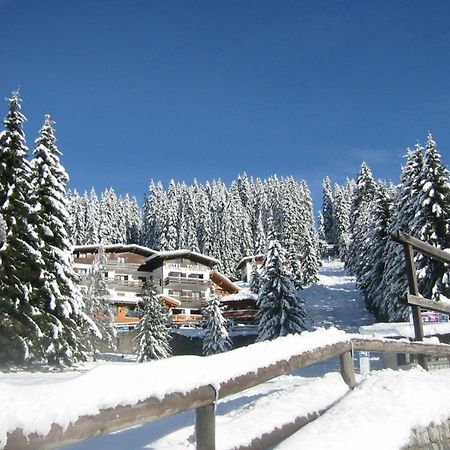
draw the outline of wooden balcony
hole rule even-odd
[[[187,277],[178,277],[168,276],[170,277],[166,277],[164,281],[166,286],[170,284],[187,285],[192,285],[203,286],[208,287],[211,283],[212,282],[208,279],[191,278]]]

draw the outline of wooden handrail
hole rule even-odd
[[[450,254],[443,250],[437,248],[429,244],[407,234],[401,231],[397,231],[392,233],[391,234],[391,238],[396,242],[405,245],[410,245],[416,250],[420,252],[425,255],[444,263],[450,263]]]
[[[161,400],[151,397],[131,406],[120,406],[102,410],[96,416],[83,416],[63,430],[59,425],[53,424],[49,433],[45,437],[33,433],[26,436],[20,428],[8,434],[5,450],[30,449],[52,449],[122,429],[186,411],[196,409],[197,448],[214,449],[214,411],[213,405],[216,399],[230,396],[297,369],[305,367],[339,356],[341,361],[341,373],[344,380],[352,389],[355,384],[355,377],[352,356],[352,350],[436,355],[450,357],[450,345],[381,339],[353,338],[349,340],[319,347],[311,351],[299,352],[288,359],[269,365],[222,382],[219,386],[204,385],[185,393],[170,393]]]

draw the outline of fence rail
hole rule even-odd
[[[130,406],[120,406],[102,410],[96,416],[82,416],[64,431],[59,425],[53,424],[49,433],[45,436],[34,434],[26,436],[20,428],[9,433],[5,449],[46,449],[57,448],[94,437],[190,410],[196,409],[196,443],[197,449],[215,450],[215,401],[236,394],[294,370],[305,367],[339,356],[342,377],[350,388],[356,386],[352,350],[434,355],[450,357],[450,345],[410,342],[380,339],[353,338],[345,341],[318,347],[313,350],[292,355],[289,359],[266,366],[257,368],[255,372],[249,372],[228,380],[223,380],[220,386],[204,385],[185,393],[170,393],[161,400],[151,397]]]

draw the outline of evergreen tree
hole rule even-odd
[[[385,269],[385,262],[383,255],[390,240],[389,232],[389,228],[393,213],[393,201],[395,197],[395,192],[394,188],[383,183],[379,183],[376,188],[372,214],[369,219],[367,240],[365,242],[365,263],[362,270],[358,275],[358,285],[363,291],[368,308],[373,311],[374,309],[373,305],[378,304],[381,300],[383,296],[382,285],[382,280]]]
[[[261,281],[261,277],[259,272],[258,271],[255,259],[253,259],[252,262],[252,268],[250,276],[250,291],[255,294],[258,294],[260,289]]]
[[[96,244],[100,243],[100,236],[99,232],[100,224],[100,207],[97,195],[93,187],[89,197],[89,201],[87,201],[86,216],[85,244]]]
[[[145,286],[141,295],[143,306],[143,317],[137,328],[136,346],[137,358],[140,363],[152,359],[160,359],[169,357],[171,353],[170,344],[169,316],[167,308],[163,302],[157,297],[156,290],[152,282]]]
[[[95,324],[96,328],[90,336],[90,342],[93,349],[94,361],[96,358],[96,353],[98,349],[116,350],[116,332],[114,326],[114,316],[110,300],[111,297],[106,285],[105,276],[107,269],[107,259],[102,245],[99,245],[97,253],[89,273],[89,281],[86,296],[86,312],[91,319]]]
[[[373,304],[376,315],[384,320],[395,321],[403,321],[409,319],[410,308],[402,303],[401,298],[407,290],[408,284],[405,267],[403,247],[390,239],[387,244],[383,255],[384,263],[384,271],[382,279],[382,295],[375,298]],[[400,183],[393,206],[393,213],[389,233],[400,230],[413,235],[412,225],[418,210],[417,196],[420,188],[417,181],[423,167],[423,148],[417,144],[415,150],[407,152],[407,161],[402,171]]]
[[[220,300],[212,290],[211,296],[205,310],[205,314],[207,318],[205,333],[203,340],[203,355],[207,356],[213,354],[225,352],[231,349],[232,345],[226,327],[226,320],[223,316],[220,306]]]
[[[263,341],[268,339],[272,339],[294,333],[300,333],[307,328],[306,322],[307,318],[304,306],[304,301],[296,297],[295,289],[291,275],[284,268],[281,246],[277,240],[271,240],[269,246],[268,252],[263,269],[261,286],[257,303],[259,307],[258,318],[259,322],[258,327],[258,341]]]
[[[364,241],[368,231],[367,226],[373,205],[373,201],[376,187],[372,174],[366,163],[362,163],[356,182],[356,188],[353,196],[350,217],[350,244],[347,251],[345,260],[346,266],[352,273],[357,275],[360,270],[360,265],[364,263],[363,250],[364,252]]]
[[[450,179],[448,169],[443,165],[433,137],[429,134],[424,151],[423,166],[415,183],[417,187],[417,210],[412,225],[412,233],[418,238],[439,249],[450,249]],[[415,258],[418,275],[419,292],[425,297],[439,301],[442,295],[445,299],[450,297],[450,288],[446,266],[442,263],[419,253]]]
[[[329,177],[325,177],[322,184],[323,192],[323,204],[322,208],[323,222],[323,231],[325,240],[329,243],[336,243],[335,239],[334,230],[335,229],[334,222],[334,218],[335,214],[333,208],[334,201],[333,194],[332,186]]]
[[[36,228],[39,236],[40,248],[45,265],[40,278],[41,284],[32,304],[43,312],[43,320],[41,324],[43,351],[49,363],[71,364],[84,358],[84,349],[81,343],[80,334],[80,328],[86,325],[86,318],[83,312],[83,302],[79,291],[74,282],[75,276],[71,262],[71,244],[68,234],[69,215],[66,188],[68,177],[66,172],[59,160],[60,155],[50,117],[47,115],[36,142],[32,164],[33,197],[37,206],[38,222]]]
[[[42,285],[41,277],[45,268],[36,231],[37,218],[34,205],[30,204],[31,184],[31,172],[27,157],[28,151],[22,126],[26,119],[20,111],[21,108],[19,94],[15,91],[9,101],[9,110],[4,122],[5,128],[0,135],[0,214],[3,219],[6,233],[6,238],[0,248],[0,326],[0,364],[22,364],[30,360],[42,361],[45,357],[41,339],[44,332],[39,325],[45,324],[44,312],[33,304]]]

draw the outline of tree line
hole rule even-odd
[[[364,294],[367,306],[379,319],[389,321],[403,321],[409,319],[409,308],[402,300],[408,285],[402,246],[390,240],[390,233],[400,230],[443,250],[450,248],[450,184],[449,171],[442,162],[433,137],[429,133],[425,146],[417,144],[414,149],[407,151],[406,160],[401,172],[400,182],[397,186],[381,181],[375,181],[367,164],[363,163],[356,180],[349,180],[344,186],[336,185],[332,187],[329,178],[325,178],[323,184],[323,206],[320,216],[319,235],[325,240],[336,245],[349,271],[355,275],[359,286]],[[448,266],[417,253],[415,260],[418,277],[419,291],[424,297],[443,302],[450,297]]]
[[[300,287],[316,281],[320,263],[319,244],[310,192],[305,181],[299,183],[291,177],[283,178],[273,176],[265,180],[249,178],[243,173],[228,187],[220,180],[200,184],[196,182],[192,185],[171,181],[166,189],[158,182],[151,181],[141,214],[135,198],[118,198],[112,188],[106,190],[99,200],[94,190],[89,194],[80,195],[75,191],[69,194],[69,201],[72,220],[71,233],[76,244],[140,243],[155,250],[187,249],[215,257],[220,260],[219,270],[234,279],[237,262],[243,257],[265,253],[269,242],[268,236],[272,228],[286,253],[289,267]]]

